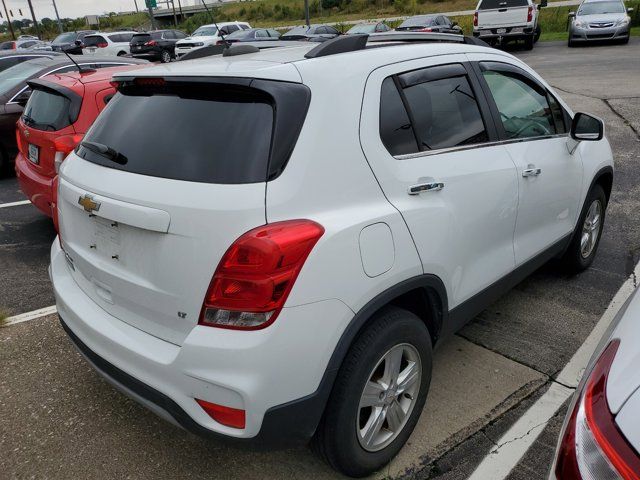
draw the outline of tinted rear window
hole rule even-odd
[[[116,94],[94,124],[84,140],[108,146],[126,158],[126,164],[118,164],[81,146],[77,151],[80,156],[94,163],[134,173],[186,181],[229,184],[262,182],[267,177],[274,113],[269,97],[250,90],[192,84],[159,91],[142,90],[138,87],[129,87]]]
[[[108,42],[101,36],[89,36],[85,37],[84,42],[85,46],[92,47],[98,46],[100,44],[105,44]]]
[[[399,27],[408,27],[427,26],[434,25],[436,17],[434,16],[422,16],[418,17],[413,17],[406,20]]]
[[[518,7],[527,7],[528,4],[527,0],[482,0],[479,8],[480,10],[495,9],[507,8]]]
[[[146,34],[137,34],[132,37],[131,41],[132,43],[139,42],[145,42],[149,40],[151,36],[150,35],[145,33]]]
[[[71,103],[69,99],[63,96],[47,91],[35,89],[31,95],[26,105],[22,118],[25,124],[35,129],[49,131],[57,131],[71,125],[70,107]]]

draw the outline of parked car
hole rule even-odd
[[[39,40],[39,39],[24,38],[11,41],[7,41],[0,43],[0,51],[13,50],[29,50],[33,49],[40,48],[47,45],[47,43]]]
[[[281,36],[279,32],[273,29],[250,28],[245,30],[238,30],[224,37],[224,40],[218,40],[217,44],[229,43],[246,42],[273,41],[279,40]]]
[[[551,470],[550,479],[635,479],[640,472],[640,427],[638,416],[640,410],[640,310],[640,296],[637,289],[619,311],[602,339],[586,369],[570,404],[561,432],[554,463]]]
[[[204,25],[200,27],[189,36],[176,42],[175,51],[178,58],[187,53],[207,46],[216,45],[221,38],[220,33],[225,37],[237,31],[242,30],[251,29],[250,23],[234,21],[232,22],[220,22],[216,24]],[[220,27],[220,32],[217,31]]]
[[[389,26],[383,22],[379,22],[375,23],[360,23],[355,25],[345,33],[350,35],[353,34],[363,34],[380,33],[385,32],[391,30]]]
[[[402,31],[437,32],[442,33],[463,34],[461,27],[454,21],[453,21],[444,15],[419,15],[407,19],[400,24],[395,30]]]
[[[514,41],[523,41],[525,49],[531,50],[541,35],[541,28],[538,22],[539,16],[539,10],[547,5],[547,0],[541,0],[540,4],[536,5],[533,0],[480,0],[475,10],[473,21],[473,35],[492,45],[503,44]]]
[[[21,190],[26,196],[42,213],[53,218],[57,229],[55,180],[60,166],[64,159],[79,143],[97,116],[117,92],[110,82],[114,73],[145,67],[145,65],[128,65],[126,66],[104,68],[84,73],[76,72],[49,75],[45,77],[28,81],[32,93],[16,126],[16,132],[18,151],[15,161],[16,174]]]
[[[569,19],[570,24],[569,31],[568,46],[572,47],[579,43],[594,41],[615,41],[627,44],[629,40],[631,19],[629,15],[634,8],[626,8],[622,0],[584,0],[580,5],[577,12],[569,12]]]
[[[316,450],[334,469],[360,477],[382,468],[403,447],[423,410],[431,377],[432,348],[547,260],[560,255],[575,272],[589,267],[596,254],[613,179],[612,154],[600,119],[572,111],[535,71],[511,55],[475,45],[460,35],[425,34],[423,48],[415,49],[416,38],[403,42],[397,31],[370,36],[343,36],[321,43],[249,53],[234,44],[226,57],[216,56],[113,76],[119,91],[60,169],[58,212],[60,233],[51,250],[51,275],[59,318],[71,339],[98,372],[153,411],[196,433],[243,443],[284,446],[312,440]],[[160,135],[168,118],[172,120],[172,135]]]
[[[48,52],[43,52],[27,51],[27,52],[11,50],[0,51],[0,72],[25,61],[41,58],[53,58],[63,54],[50,51]]]
[[[85,35],[83,50],[83,55],[111,55],[122,56],[130,53],[130,43],[133,37],[136,32],[126,31],[114,32]]]
[[[53,51],[65,51],[70,54],[77,55],[83,54],[82,47],[85,35],[97,33],[95,30],[81,30],[79,31],[75,31],[62,33],[53,40],[51,44]]]
[[[341,34],[339,31],[333,27],[328,25],[312,25],[308,27],[304,26],[295,27],[280,37],[280,40],[324,40],[333,38]]]
[[[0,170],[7,170],[12,164],[17,152],[15,126],[31,93],[31,89],[26,82],[32,79],[40,78],[53,73],[63,73],[77,70],[76,66],[64,55],[58,55],[52,58],[43,57],[23,62],[0,72]],[[146,61],[129,58],[101,57],[93,57],[89,60],[81,56],[76,58],[77,63],[88,68],[96,68],[111,67],[121,65],[148,64]]]
[[[157,30],[149,32],[136,33],[131,40],[130,45],[131,55],[135,58],[143,58],[149,60],[155,61],[159,60],[163,63],[169,63],[175,56],[175,45],[178,40],[186,38],[186,34],[178,30]]]

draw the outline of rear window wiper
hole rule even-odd
[[[81,142],[81,146],[92,152],[104,157],[112,161],[121,165],[125,165],[128,161],[127,157],[126,157],[112,148],[100,143],[87,141]]]

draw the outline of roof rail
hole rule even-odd
[[[350,52],[365,49],[369,35],[365,34],[356,34],[354,35],[342,35],[321,43],[305,54],[305,58],[309,59],[314,58],[342,53]]]

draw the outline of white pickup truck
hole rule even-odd
[[[542,32],[538,23],[539,10],[547,5],[547,0],[543,0],[537,5],[531,0],[480,0],[474,13],[473,30],[473,35],[492,45],[503,44],[512,41],[523,40],[526,49],[530,51]]]

